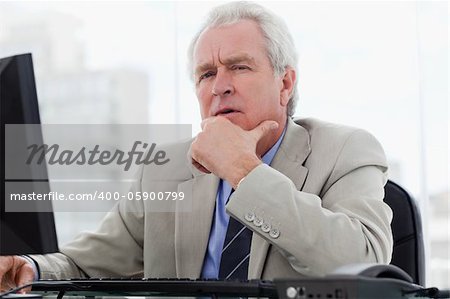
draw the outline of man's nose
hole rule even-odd
[[[231,73],[230,75],[228,71],[224,71],[220,70],[216,73],[214,84],[212,90],[212,94],[215,96],[223,96],[232,95],[234,92],[234,87],[232,83]]]

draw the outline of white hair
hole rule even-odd
[[[263,34],[266,41],[266,48],[268,56],[274,71],[274,75],[278,77],[283,75],[288,66],[297,71],[297,54],[293,40],[284,21],[279,17],[260,5],[255,3],[242,1],[225,4],[214,8],[210,11],[205,23],[202,26],[191,42],[188,52],[188,70],[192,80],[194,78],[193,61],[194,50],[197,42],[201,34],[207,29],[217,27],[224,25],[231,25],[243,20],[253,20],[258,24]],[[297,84],[295,84],[287,109],[287,114],[291,117],[294,113],[298,98]]]

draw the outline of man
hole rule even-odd
[[[192,213],[152,213],[148,201],[122,201],[105,218],[96,232],[83,234],[56,254],[33,257],[41,278],[100,277],[186,277],[253,278],[298,277],[308,275],[323,275],[344,264],[359,262],[389,263],[392,250],[392,237],[390,229],[391,211],[383,201],[387,167],[383,150],[375,139],[365,131],[308,119],[295,121],[291,119],[296,102],[296,57],[292,39],[282,21],[258,5],[249,3],[230,3],[213,10],[204,26],[193,40],[190,53],[193,76],[202,116],[202,130],[193,141],[173,146],[168,150],[188,155],[188,162],[170,164],[168,168],[157,173],[150,165],[142,169],[140,179],[133,187],[133,191],[153,191],[155,177],[168,180],[163,187],[170,191],[192,191]],[[2,257],[0,265],[3,286],[33,279],[32,264],[20,257]]]

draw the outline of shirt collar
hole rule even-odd
[[[277,151],[285,134],[287,126],[286,125],[283,131],[283,132],[277,141],[271,148],[262,158],[263,163],[270,165]]]

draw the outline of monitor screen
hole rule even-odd
[[[32,59],[31,54],[24,54],[0,59],[0,118],[1,123],[0,170],[0,255],[49,253],[58,251],[54,218],[52,212],[16,212],[8,211],[5,204],[8,199],[6,194],[7,184],[12,184],[22,181],[30,186],[34,186],[33,176],[29,173],[26,180],[9,179],[5,168],[5,150],[6,142],[5,131],[8,124],[40,124],[40,120]],[[14,137],[14,144],[24,145],[28,143],[26,134],[20,134]],[[48,179],[44,181],[40,175],[39,181],[39,193],[44,189],[49,190]],[[39,132],[38,136],[32,136],[33,140],[42,140],[42,133]],[[51,201],[43,204],[51,205]],[[38,203],[29,202],[30,205]],[[27,192],[31,191],[27,187]]]

